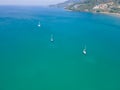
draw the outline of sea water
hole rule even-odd
[[[120,88],[120,17],[110,16],[108,15],[98,14],[79,12],[70,12],[63,9],[45,7],[15,6],[0,6],[0,90],[119,90]],[[82,52],[86,45],[87,54],[85,56]],[[54,40],[52,43],[50,40],[53,34]],[[39,21],[41,25],[39,28],[38,26]]]

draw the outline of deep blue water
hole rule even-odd
[[[119,90],[120,88],[120,17],[110,16],[108,15],[79,12],[70,12],[63,9],[43,7],[13,6],[0,6],[0,90]],[[87,54],[83,55],[82,51],[86,45],[87,50]],[[54,38],[54,42],[49,41],[52,34]],[[41,27],[37,26],[40,21]]]

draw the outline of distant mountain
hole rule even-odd
[[[120,0],[67,0],[69,1],[65,1],[65,2],[54,5],[50,5],[52,6],[59,7],[67,7],[71,5],[80,4],[84,4],[82,3],[86,4],[90,4],[95,5],[103,3],[112,2],[117,3],[115,4],[120,4]]]
[[[120,15],[120,0],[84,0],[84,2],[83,3],[79,2],[76,3],[76,2],[70,5],[65,6],[64,8],[69,9],[67,10],[78,11],[93,12],[102,13],[111,14],[115,14]]]
[[[56,5],[52,5],[52,6],[59,7],[63,7],[68,10],[75,11],[79,11],[92,12],[107,13],[115,13],[120,14],[120,0],[70,0],[66,1],[62,3]]]
[[[54,5],[50,5],[50,7],[65,7],[70,5],[74,3],[78,3],[81,2],[81,3],[86,0],[68,0],[66,1],[65,2]]]

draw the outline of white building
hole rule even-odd
[[[108,5],[106,4],[98,4],[100,5],[96,5],[96,6],[92,8],[95,9],[107,9],[108,7]]]

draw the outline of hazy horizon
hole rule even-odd
[[[60,3],[65,1],[67,0],[18,0],[20,1],[16,0],[0,0],[0,5],[33,5],[37,6],[35,5],[39,6],[37,5],[44,6],[48,6],[48,5]]]

